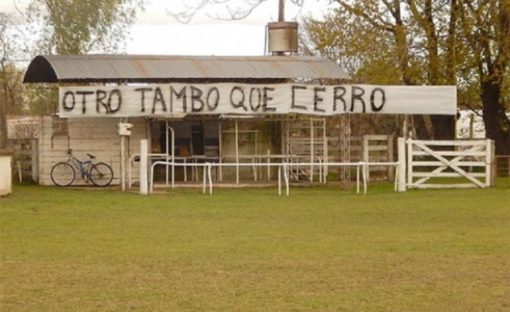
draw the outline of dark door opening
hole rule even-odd
[[[205,141],[203,124],[201,121],[200,123],[196,123],[192,124],[191,129],[191,139],[192,151],[192,155],[204,155],[204,139]]]

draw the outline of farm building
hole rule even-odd
[[[275,179],[271,167],[247,166],[253,164],[289,161],[307,162],[352,161],[350,130],[337,117],[352,114],[455,114],[455,87],[421,87],[344,85],[350,78],[337,64],[324,58],[293,56],[265,56],[255,57],[89,55],[85,56],[38,56],[30,64],[24,79],[26,83],[59,83],[59,116],[44,117],[41,121],[38,145],[38,175],[40,184],[51,184],[50,171],[54,163],[65,160],[69,148],[81,160],[89,153],[109,164],[114,170],[114,183],[125,185],[136,178],[137,154],[140,150],[140,139],[148,139],[150,160],[167,160],[176,165],[156,168],[154,179],[168,182],[169,175],[177,181],[188,182],[198,178],[198,164],[206,161],[234,165],[219,167],[214,176],[217,181],[255,181]],[[359,142],[379,141],[384,143],[374,150],[384,151],[386,159],[392,155],[391,138],[375,136],[359,139]],[[318,169],[312,165],[295,171],[296,178],[312,180]],[[334,121],[338,123],[335,134],[326,123]],[[357,157],[369,157],[368,151],[364,151]],[[363,143],[351,145],[355,149]]]

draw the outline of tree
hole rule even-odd
[[[182,0],[182,9],[167,10],[167,13],[172,16],[178,21],[182,23],[189,23],[198,12],[203,10],[207,10],[217,12],[212,14],[207,14],[212,18],[217,19],[236,20],[240,20],[245,18],[251,14],[254,10],[268,0],[187,0]],[[279,20],[283,20],[283,9],[285,0],[279,0]],[[289,2],[297,6],[302,7],[305,0],[286,0]]]
[[[32,0],[28,10],[28,20],[37,28],[42,28],[38,33],[40,36],[39,49],[51,54],[85,54],[91,52],[108,52],[117,51],[127,36],[127,27],[135,21],[136,13],[142,4],[142,0],[70,0],[66,1],[56,0]]]
[[[459,91],[459,99],[461,103],[470,103],[473,108],[479,102],[482,108],[488,137],[496,141],[498,154],[510,154],[509,133],[510,124],[505,114],[508,110],[509,96],[508,60],[510,33],[509,0],[355,0],[351,1],[337,0],[339,7],[324,21],[308,20],[305,28],[310,35],[312,46],[322,53],[326,50],[338,53],[337,58],[349,58],[358,53],[362,54],[363,62],[354,62],[355,66],[350,68],[352,77],[360,77],[371,84],[381,76],[393,77],[395,64],[399,70],[402,84],[457,84]],[[424,127],[434,126],[434,137],[442,139],[444,133],[452,133],[452,124],[437,117],[432,117],[430,125],[424,118]],[[373,44],[367,38],[385,43],[379,54],[370,49]],[[365,75],[366,68],[372,68],[379,74]],[[338,23],[338,27],[334,28],[324,23]],[[479,95],[478,101],[471,96],[474,91]],[[385,60],[381,66],[382,55]],[[393,37],[393,43],[387,40]]]
[[[21,72],[14,64],[13,59],[17,57],[17,51],[20,50],[19,37],[19,33],[15,32],[16,28],[11,16],[4,13],[0,13],[0,149],[7,147],[7,122],[6,117],[8,113],[18,113],[23,109],[22,104],[22,95]]]
[[[360,52],[364,55],[364,62],[357,68],[351,68],[351,76],[358,77],[362,74],[363,82],[374,83],[381,83],[379,77],[398,77],[398,81],[382,81],[382,83],[398,83],[409,85],[423,84],[427,78],[419,69],[423,67],[426,62],[425,53],[415,53],[416,46],[420,46],[420,42],[416,42],[417,35],[420,31],[420,25],[405,17],[407,9],[404,2],[395,0],[344,1],[338,0],[339,7],[328,19],[332,18],[338,21],[346,21],[340,25],[349,31],[340,30],[343,41],[350,46],[349,54],[353,56]],[[435,133],[430,116],[423,116],[422,122],[428,137],[442,136]],[[309,25],[316,22],[311,20],[306,23],[309,30]],[[322,27],[328,33],[328,28]],[[382,63],[380,56],[384,56]],[[448,132],[453,133],[453,128]],[[361,50],[356,51],[353,47]]]
[[[462,35],[466,48],[469,49],[468,70],[464,71],[465,76],[474,75],[478,84],[478,91],[482,106],[483,118],[487,137],[496,141],[496,153],[503,155],[510,155],[510,121],[507,115],[510,108],[508,99],[509,91],[510,41],[510,2],[506,0],[476,1],[462,0],[459,10],[461,23]]]
[[[79,0],[32,0],[27,10],[27,19],[32,28],[32,33],[39,37],[33,49],[39,54],[45,54],[78,55],[90,53],[110,53],[120,50],[128,35],[128,28],[135,20],[137,10],[142,8],[143,0],[89,0],[85,1]],[[39,85],[28,85],[26,89],[26,96],[31,104],[27,111],[32,114],[51,114],[56,110],[57,94],[55,86]]]

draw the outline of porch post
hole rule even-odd
[[[121,190],[124,191],[126,190],[126,181],[125,177],[126,171],[125,151],[126,147],[126,136],[124,135],[120,135],[120,178]],[[124,119],[121,119],[119,125],[124,122]]]

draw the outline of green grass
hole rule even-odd
[[[179,190],[147,197],[115,191],[93,191],[33,186],[15,186],[13,195],[0,200],[0,311],[509,311],[510,306],[510,189],[507,183],[492,189],[411,191],[403,194],[392,193],[392,185],[370,186],[368,195],[358,195],[331,187],[291,188],[291,197],[277,196],[276,189],[215,189],[215,195],[202,195],[199,190]]]

